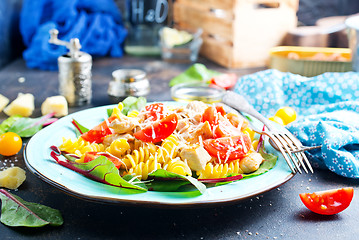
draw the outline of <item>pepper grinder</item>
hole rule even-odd
[[[59,93],[65,97],[68,102],[69,106],[80,106],[91,103],[92,91],[91,71],[92,65],[92,57],[87,53],[79,51],[82,47],[78,38],[72,38],[69,42],[63,41],[58,39],[58,33],[59,33],[57,29],[51,29],[50,32],[50,38],[49,43],[57,45],[66,46],[69,51],[68,53],[63,55],[58,58],[59,76]]]

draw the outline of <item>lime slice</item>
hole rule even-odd
[[[189,42],[193,39],[193,35],[187,32],[188,31],[179,30],[167,27],[164,27],[162,31],[162,38],[164,42],[168,47],[172,47],[185,44]]]

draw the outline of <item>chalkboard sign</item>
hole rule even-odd
[[[127,9],[126,14],[127,22],[133,26],[145,24],[146,25],[162,25],[167,24],[170,8],[170,3],[166,0],[127,0],[126,5]]]

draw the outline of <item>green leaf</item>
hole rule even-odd
[[[243,175],[243,179],[245,179],[257,176],[266,172],[273,168],[276,164],[278,157],[272,154],[266,153],[264,151],[262,147],[259,152],[262,156],[264,159],[264,161],[256,171],[249,174],[241,174]]]
[[[192,184],[194,187],[198,189],[201,194],[205,193],[206,187],[204,184],[200,182],[196,179],[192,177],[188,176],[183,176],[175,173],[169,172],[163,169],[159,169],[148,175],[148,179],[149,179],[153,180],[145,184],[149,187],[148,188],[154,191],[167,191],[165,192],[171,191],[175,191],[179,189],[180,187],[188,184]]]
[[[73,118],[72,123],[75,127],[75,133],[77,138],[83,134],[81,133],[85,133],[89,131],[89,129],[85,127],[78,122],[74,119]]]
[[[58,210],[39,204],[35,203],[27,202],[15,195],[11,194],[4,189],[0,189],[0,198],[2,203],[1,208],[1,216],[0,220],[4,225],[15,227],[15,226],[36,227],[41,227],[46,225],[59,226],[63,224],[63,220],[61,214]]]
[[[147,102],[146,98],[142,97],[138,97],[138,98],[131,96],[128,97],[122,101],[123,107],[122,112],[125,116],[126,115],[132,111],[135,110],[140,110],[145,107],[145,106]]]
[[[11,126],[7,131],[16,133],[21,137],[30,137],[32,136],[43,128],[43,123],[44,123],[50,118],[54,115],[52,113],[38,118],[32,118],[22,117],[17,119]]]
[[[108,110],[107,108],[107,113],[108,117],[112,117],[111,116],[113,112],[113,108],[109,108]]]
[[[6,133],[8,130],[12,125],[12,124],[20,118],[21,118],[23,117],[19,115],[15,115],[13,116],[12,116],[3,121],[0,125],[0,135]]]
[[[143,191],[147,191],[147,188],[140,184],[136,184],[137,182],[130,183],[121,177],[118,170],[113,163],[104,156],[101,156],[91,161],[86,163],[79,163],[72,161],[64,161],[59,159],[55,159],[59,164],[70,169],[75,171],[87,177],[102,183],[109,185],[131,189]]]
[[[171,87],[178,84],[189,82],[208,81],[213,77],[221,74],[222,73],[216,71],[207,69],[205,65],[197,63],[195,63],[184,72],[181,74],[175,77],[169,82],[169,86]]]

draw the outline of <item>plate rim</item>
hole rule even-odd
[[[31,137],[25,145],[23,155],[25,163],[30,172],[45,182],[53,186],[69,195],[85,200],[95,202],[115,204],[131,206],[140,206],[162,208],[189,208],[210,207],[214,205],[223,205],[232,204],[272,190],[282,185],[287,182],[295,176],[295,173],[290,172],[284,177],[270,185],[265,185],[265,186],[246,193],[240,196],[235,195],[229,198],[210,199],[189,201],[180,203],[176,202],[169,202],[149,200],[145,198],[140,200],[136,199],[136,200],[124,198],[116,198],[108,196],[99,196],[78,192],[63,184],[58,182],[57,181],[46,176],[40,171],[33,166],[29,160],[28,153],[28,148],[31,144],[31,140],[36,138]],[[85,109],[70,114],[65,118],[69,118],[75,114],[80,114],[86,111],[95,111],[96,109],[109,108],[117,105],[107,105]],[[172,101],[160,101],[161,103],[182,105],[184,103],[180,103]],[[51,125],[39,131],[41,132],[46,131],[46,128],[51,128]],[[278,159],[282,158],[278,153]],[[145,192],[137,194],[147,194]],[[127,195],[118,195],[122,197]],[[161,194],[161,192],[157,192],[155,193]],[[152,101],[147,104],[153,103]],[[38,134],[37,132],[34,136]],[[70,170],[76,174],[74,171]],[[95,181],[90,179],[88,180]]]

